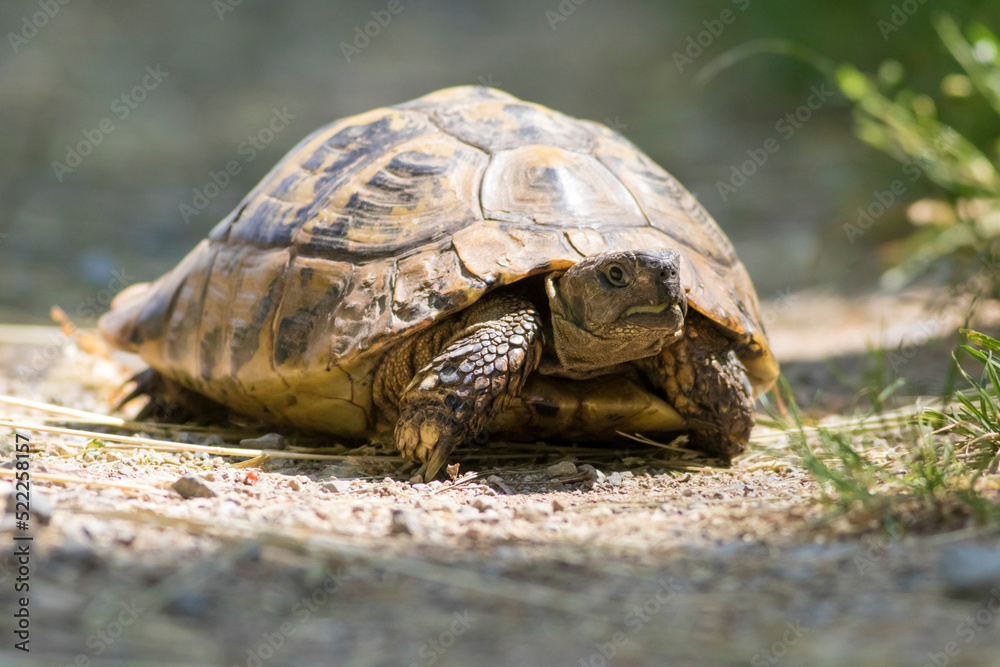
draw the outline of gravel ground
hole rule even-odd
[[[629,458],[596,469],[566,450],[561,456],[505,468],[462,471],[454,481],[414,485],[382,476],[376,456],[341,462],[272,459],[257,467],[237,467],[240,458],[87,445],[87,438],[19,431],[31,438],[33,484],[30,576],[31,654],[12,651],[17,565],[12,556],[17,529],[10,511],[0,523],[3,662],[45,665],[530,665],[995,665],[1000,657],[1000,557],[995,530],[955,523],[892,543],[869,525],[822,521],[824,511],[812,502],[818,488],[805,471],[755,451],[727,470],[667,471],[636,466]],[[0,393],[103,412],[126,370],[122,363],[86,355],[51,331],[35,330],[28,341],[0,343]],[[793,343],[783,360],[792,372],[827,356],[815,351],[830,339],[829,355],[860,358],[856,331],[847,343],[818,332],[809,353],[796,359]],[[14,437],[10,429],[0,432],[3,480],[8,480]],[[809,326],[780,312],[772,328],[777,341],[795,329]],[[39,412],[6,407],[4,417],[39,419]],[[37,373],[18,370],[43,357]],[[892,334],[905,343],[909,327]],[[824,301],[825,313],[841,312]]]

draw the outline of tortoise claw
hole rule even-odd
[[[416,413],[413,419],[399,421],[396,431],[396,445],[405,458],[424,464],[417,472],[426,480],[432,479],[446,462],[447,458],[463,438],[464,430],[461,425],[455,424],[443,410],[435,410],[431,408],[425,408]]]
[[[424,465],[422,474],[425,480],[430,480],[434,478],[438,472],[446,463],[447,458],[450,453],[439,447],[434,450]]]

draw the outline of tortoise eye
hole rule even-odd
[[[621,265],[617,264],[610,264],[605,270],[605,275],[610,284],[616,287],[623,287],[628,285],[630,281],[627,273]]]

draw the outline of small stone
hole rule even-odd
[[[194,474],[189,474],[180,478],[172,484],[172,488],[183,498],[188,499],[196,497],[204,497],[209,498],[214,497],[218,494],[210,488],[205,480],[199,476]]]
[[[428,487],[427,483],[421,482],[416,482],[411,485],[411,489],[419,491],[425,491]]]
[[[120,456],[116,453],[111,451],[107,451],[105,456],[107,462],[115,462],[120,460]]]
[[[480,517],[480,520],[487,523],[496,523],[500,521],[502,517],[498,511],[494,509],[490,509],[483,511]]]
[[[332,493],[346,493],[350,491],[351,486],[349,481],[343,480],[329,480],[324,482],[320,485],[322,490]]]
[[[495,508],[496,502],[489,498],[477,497],[472,501],[472,506],[476,509],[482,512]]]
[[[553,511],[552,504],[544,502],[534,502],[526,504],[515,509],[515,514],[518,518],[533,519],[550,516]]]
[[[583,464],[578,467],[579,471],[588,473],[591,478],[594,482],[602,482],[606,480],[606,475],[602,471],[598,470],[589,464]]]
[[[491,475],[491,476],[487,478],[487,482],[494,485],[498,487],[502,490],[504,494],[513,495],[514,493],[510,486],[507,485],[500,477],[495,475]]]
[[[389,535],[415,535],[420,527],[409,513],[396,507],[392,511]]]
[[[558,512],[566,510],[566,505],[565,505],[557,499],[553,499],[551,503],[553,512]]]
[[[622,475],[618,472],[613,472],[607,479],[608,484],[613,487],[618,487],[622,485]]]
[[[546,474],[549,478],[564,477],[577,474],[577,467],[572,461],[562,461],[550,466],[545,470]]]
[[[266,450],[279,450],[286,449],[288,445],[287,441],[282,435],[275,433],[269,433],[259,438],[251,439],[244,439],[240,441],[240,446],[246,448]]]

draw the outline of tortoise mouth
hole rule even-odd
[[[643,313],[656,314],[661,313],[665,310],[670,307],[670,304],[661,304],[663,305],[651,306],[632,306],[625,310],[622,316],[624,317],[628,317],[634,314],[639,314]]]
[[[651,329],[676,330],[682,326],[686,312],[684,305],[676,304],[663,304],[655,306],[633,306],[625,310],[621,318],[629,323]]]

